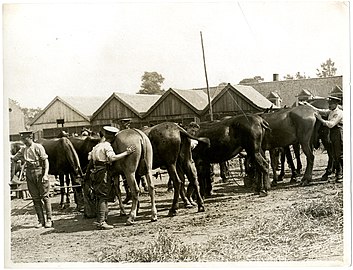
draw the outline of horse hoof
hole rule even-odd
[[[272,181],[271,186],[277,186],[277,181]]]
[[[151,222],[156,222],[157,221],[157,217],[153,217],[152,219],[151,217]]]
[[[302,180],[301,184],[299,185],[304,186],[309,186],[310,184],[311,183],[307,180]]]
[[[198,208],[198,212],[205,212],[205,210],[204,206],[199,206]]]
[[[132,221],[134,220],[128,219],[125,224],[127,226],[135,225],[133,224],[136,222]]]
[[[267,191],[260,191],[259,194],[260,197],[264,197],[268,196],[268,195]]]
[[[168,216],[171,217],[178,215],[177,214],[177,213],[176,209],[170,209],[168,213]]]
[[[328,181],[328,176],[329,175],[325,174],[321,177],[321,181]]]
[[[184,206],[184,207],[188,209],[193,208],[193,205],[189,203],[185,203]]]

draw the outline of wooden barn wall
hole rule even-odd
[[[47,128],[49,126],[47,125],[52,126],[52,124],[56,124],[56,120],[59,119],[64,119],[65,123],[65,125],[71,123],[85,123],[89,122],[85,119],[79,114],[61,102],[57,100],[38,118],[34,124],[34,126],[43,125],[43,127]]]
[[[102,125],[110,123],[112,123],[114,119],[129,118],[133,120],[135,119],[135,120],[139,119],[139,116],[137,115],[127,107],[121,102],[115,98],[106,104],[106,105],[94,118],[91,122],[92,125]]]
[[[32,124],[31,126],[31,130],[35,131],[34,132],[46,129],[50,129],[60,127],[62,127],[62,125],[58,125],[56,122],[56,119],[55,122],[51,123],[41,124]],[[66,122],[66,119],[63,127],[86,127],[90,126],[90,122],[86,121]]]
[[[143,121],[159,121],[163,120],[170,121],[167,119],[174,119],[174,118],[178,119],[194,117],[198,117],[198,115],[184,103],[179,100],[176,96],[171,94],[166,97],[149,115],[143,118]]]
[[[248,113],[255,113],[261,111],[248,102],[245,98],[233,91],[228,91],[222,95],[216,102],[212,104],[213,114],[213,120],[219,120],[225,116],[236,115],[243,112]],[[210,117],[209,110],[204,112],[201,118],[201,121],[209,121]]]
[[[191,122],[200,122],[200,117],[196,116],[194,115],[196,114],[189,114],[185,115],[179,115],[161,116],[151,117],[145,118],[138,123],[140,125],[137,127],[152,126],[160,123],[167,122],[173,122],[181,124],[186,125]]]
[[[227,91],[225,94],[220,97],[214,105],[213,103],[213,112],[218,113],[229,112],[233,113],[233,112],[237,113],[242,111],[247,112],[257,112],[259,111],[256,107],[251,104],[244,98],[240,95],[233,91]]]

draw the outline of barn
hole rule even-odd
[[[70,97],[56,96],[43,110],[40,114],[37,115],[30,125],[32,130],[36,133],[36,137],[52,138],[57,136],[60,130],[64,130],[70,134],[75,133],[80,134],[83,128],[90,127],[90,118],[92,115],[106,99],[106,97]]]
[[[189,123],[193,121],[199,122],[204,108],[208,105],[208,96],[202,89],[198,90],[183,90],[171,88],[162,95],[162,96],[146,113],[143,117],[142,121],[143,125],[149,126],[157,124],[163,122],[170,121],[175,122],[181,124],[185,124]]]
[[[149,110],[152,105],[156,103],[159,98],[161,98],[161,95],[133,94],[119,93],[115,92],[93,113],[91,120],[92,131],[99,131],[102,126],[107,125],[116,126],[120,129],[119,122],[124,119],[129,119],[131,122],[131,127],[142,127],[142,118],[145,113]]]
[[[299,99],[304,98],[305,100],[305,95],[315,97],[326,97],[338,86],[342,91],[343,76],[337,76],[321,78],[315,78],[292,80],[288,80],[278,81],[278,74],[274,74],[273,77],[274,81],[268,82],[264,82],[249,84],[245,84],[251,86],[259,92],[265,97],[269,96],[271,92],[277,93],[282,100],[281,107],[287,106],[291,106],[297,103]],[[308,92],[305,94],[302,92],[304,91]]]
[[[9,114],[9,131],[10,141],[15,141],[20,139],[19,132],[26,130],[25,120],[25,116],[21,108],[14,100],[10,99],[9,100],[9,108],[8,106]]]
[[[239,85],[235,85],[227,84],[227,86],[212,99],[211,104],[212,104],[213,118],[215,120],[220,119],[225,116],[236,115],[242,113],[254,113],[263,111],[268,108],[272,107],[277,109],[277,106],[275,105],[251,86]],[[209,105],[207,105],[203,111],[202,117],[202,121],[209,121],[210,119]]]

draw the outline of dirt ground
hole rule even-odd
[[[327,155],[317,150],[316,154],[312,185],[304,187],[289,183],[290,177],[288,169],[285,180],[271,190],[266,198],[253,195],[249,190],[244,189],[242,179],[238,170],[233,171],[234,177],[223,183],[218,176],[214,182],[214,195],[205,200],[205,213],[197,213],[197,207],[185,210],[180,200],[180,208],[176,217],[167,217],[172,200],[172,193],[167,192],[167,176],[163,175],[162,179],[155,179],[158,222],[150,222],[150,206],[148,194],[143,192],[141,196],[141,208],[134,226],[125,226],[126,217],[119,216],[119,208],[117,203],[111,203],[108,222],[116,227],[112,230],[104,231],[95,229],[92,219],[85,219],[81,213],[74,210],[75,205],[72,201],[70,209],[59,210],[59,195],[54,196],[52,200],[54,223],[54,227],[49,229],[43,228],[39,229],[33,228],[36,220],[31,200],[15,199],[11,200],[10,262],[14,264],[21,263],[35,263],[100,262],[109,261],[107,250],[124,253],[133,248],[143,246],[156,240],[161,230],[177,238],[185,244],[201,244],[217,237],[229,235],[234,232],[243,230],[264,218],[268,220],[283,215],[283,210],[301,203],[309,204],[313,199],[319,199],[324,196],[333,196],[343,190],[343,184],[336,184],[333,179],[328,183],[319,181],[327,163]],[[304,256],[295,259],[297,261],[313,261],[342,262],[344,257],[343,250],[343,232],[331,232],[326,238],[321,247],[323,252],[310,251]],[[266,261],[269,257],[263,258],[259,255],[248,259],[244,253],[239,261]],[[274,261],[282,261],[293,260],[293,257],[285,257],[279,252],[269,260]],[[130,210],[130,205],[126,205],[126,210]],[[302,161],[305,169],[305,157]]]

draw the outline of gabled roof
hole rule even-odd
[[[208,97],[206,93],[202,90],[187,90],[175,89],[171,88],[166,91],[158,101],[154,104],[151,107],[144,116],[144,117],[148,116],[151,112],[155,110],[155,108],[159,106],[168,96],[173,95],[176,97],[188,107],[197,114],[199,114],[205,107],[208,103]]]
[[[246,99],[252,103],[257,107],[265,109],[270,107],[273,106],[273,103],[266,98],[266,97],[261,94],[254,88],[250,86],[240,85],[231,85],[234,89],[244,96]]]
[[[60,98],[66,102],[66,103],[71,105],[71,107],[75,108],[84,115],[89,117],[92,116],[95,111],[103,104],[107,97],[95,96],[97,97],[80,97],[74,96],[76,97],[72,97],[64,96],[66,97],[61,96]]]
[[[92,116],[95,110],[104,102],[105,98],[103,97],[80,97],[76,96],[72,97],[65,96],[67,97],[62,97],[56,96],[33,120],[30,124],[31,125],[35,123],[56,101],[58,101],[62,103],[77,113],[81,116],[88,121],[89,121],[90,116]]]
[[[114,92],[115,97],[119,99],[121,101],[126,104],[126,106],[140,114],[143,113],[147,112],[150,107],[162,96],[160,95],[140,94],[130,94],[120,93]]]
[[[191,105],[197,110],[202,110],[207,106],[208,102],[208,97],[206,93],[202,90],[184,90],[176,89],[172,88],[172,92],[173,91],[177,94],[183,99]]]
[[[120,102],[136,115],[140,117],[140,116],[148,111],[148,109],[160,99],[161,95],[138,94],[129,94],[114,92],[94,113],[92,116],[92,119],[102,111],[106,106],[109,103],[114,99],[116,99]]]
[[[276,92],[270,92],[270,93],[267,97],[267,99],[272,98],[280,98],[280,95]]]
[[[209,87],[210,97],[211,100],[217,96],[227,85],[226,83],[221,83],[223,84],[217,85],[219,86]],[[191,90],[201,90],[207,94],[207,88],[194,88]]]
[[[313,96],[313,95],[310,91],[306,89],[302,89],[301,92],[299,92],[297,96],[299,97],[300,96]]]
[[[337,85],[336,85],[330,93],[330,94],[335,93],[343,94],[343,91],[341,87]]]
[[[271,107],[275,108],[279,108],[278,107],[252,87],[251,86],[241,85],[233,85],[229,84],[212,100],[212,104],[216,103],[227,91],[235,91],[246,100],[250,104],[260,109],[266,109]],[[207,105],[204,110],[204,112],[208,110],[209,109],[209,105]]]

